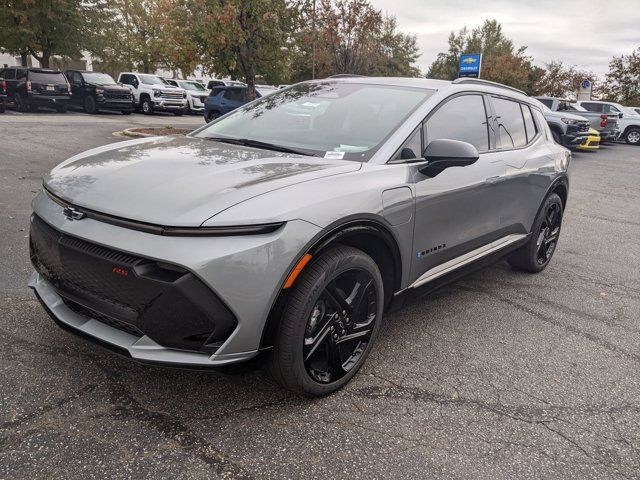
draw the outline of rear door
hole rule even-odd
[[[520,103],[514,99],[492,96],[491,101],[494,113],[499,146],[506,168],[506,176],[499,186],[498,196],[503,200],[500,221],[500,227],[503,234],[528,234],[535,216],[549,185],[549,172],[555,172],[554,152],[550,150],[544,126],[541,122],[545,122],[543,114],[525,103]]]
[[[415,177],[416,202],[412,278],[421,282],[429,280],[434,268],[448,261],[453,261],[471,251],[490,243],[499,237],[501,200],[497,195],[499,184],[506,171],[499,152],[495,151],[494,137],[489,125],[490,112],[487,106],[485,96],[479,93],[464,93],[450,97],[438,106],[423,123],[424,147],[432,140],[443,138],[464,141],[473,144],[481,155],[473,165],[447,168],[435,177],[428,177],[416,170]],[[415,150],[410,141],[404,148]]]

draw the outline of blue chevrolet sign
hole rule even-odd
[[[480,76],[481,62],[482,54],[463,54],[460,56],[459,77],[473,77],[477,78]]]

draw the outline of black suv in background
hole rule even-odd
[[[65,73],[71,85],[71,101],[73,105],[82,107],[86,112],[91,114],[103,109],[120,111],[124,114],[128,114],[132,113],[134,109],[133,98],[129,89],[116,83],[110,75],[103,73],[90,71],[68,70]]]
[[[25,111],[42,106],[56,109],[60,113],[66,112],[70,103],[71,95],[70,85],[62,72],[54,70],[40,68],[18,67],[7,67],[0,71],[0,77],[3,77],[6,83],[8,101],[13,103],[17,111]]]
[[[4,81],[4,79],[0,74],[0,113],[2,113],[5,111],[6,93],[6,81]]]

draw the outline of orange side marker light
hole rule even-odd
[[[293,270],[287,279],[282,289],[287,289],[291,287],[300,273],[307,264],[311,259],[312,255],[307,253],[302,257]]]

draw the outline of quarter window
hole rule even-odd
[[[224,98],[233,101],[243,101],[244,99],[244,91],[240,89],[227,89],[224,94]]]
[[[12,80],[15,79],[15,69],[6,69],[4,72],[4,78],[8,80]]]
[[[452,99],[439,108],[425,123],[425,146],[429,142],[436,139],[452,139],[467,142],[475,146],[478,151],[487,151],[489,147],[489,137],[486,111],[482,95],[460,95]]]
[[[397,152],[391,160],[409,160],[416,159],[422,157],[422,152],[421,129],[419,126],[411,135],[408,139]]]
[[[519,103],[514,101],[493,97],[493,102],[495,110],[499,136],[502,148],[517,148],[527,145],[527,139],[524,120],[521,108]]]
[[[521,104],[521,106],[524,118],[526,130],[527,139],[527,143],[531,142],[534,137],[536,136],[537,132],[536,126],[532,116],[532,114],[529,106]]]

